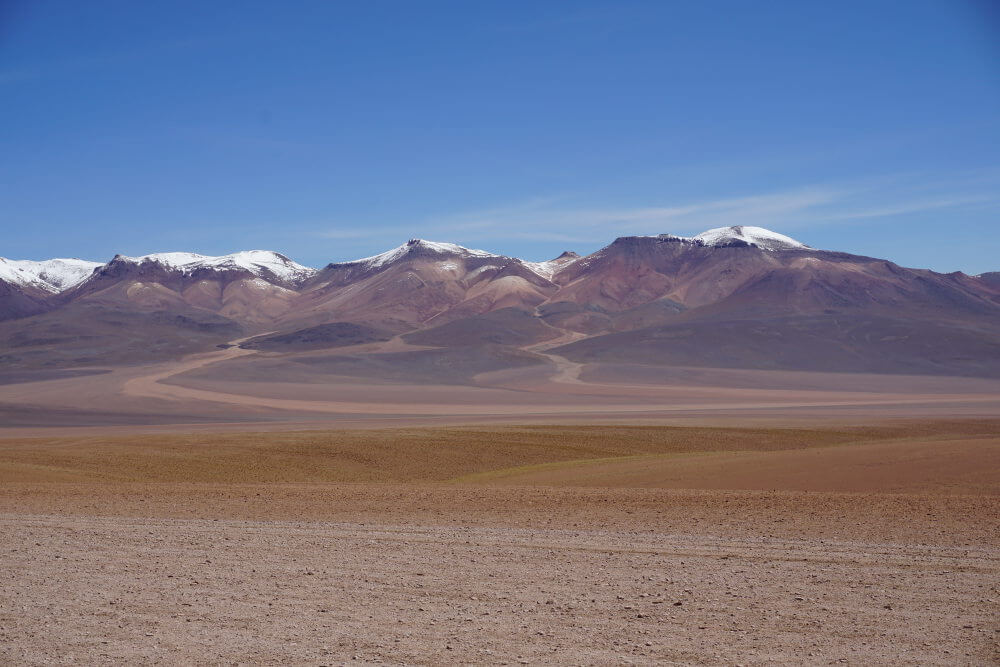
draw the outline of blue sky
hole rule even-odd
[[[311,266],[369,255],[421,236],[541,260],[568,248],[588,253],[625,234],[692,234],[724,224],[755,224],[781,231],[814,246],[890,258],[904,265],[973,273],[1000,269],[1000,15],[989,0],[789,2],[295,2],[64,2],[0,1],[0,255],[19,259],[73,256],[102,260],[114,255],[180,250],[217,254],[252,248],[275,249]]]

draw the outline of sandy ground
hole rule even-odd
[[[415,425],[535,421],[539,423],[583,422],[780,424],[861,423],[894,419],[966,417],[983,418],[1000,414],[1000,381],[977,378],[870,376],[849,374],[649,368],[578,364],[540,349],[534,351],[548,362],[537,366],[480,373],[468,379],[469,384],[448,384],[429,376],[421,381],[392,381],[311,373],[308,366],[283,357],[229,347],[173,361],[143,366],[110,368],[99,374],[67,377],[47,376],[45,380],[0,385],[0,433],[23,435],[30,429],[155,426],[185,424],[244,424],[251,422],[278,424],[277,429],[339,425],[389,426],[400,423]],[[358,352],[353,348],[329,353],[335,356]],[[399,352],[392,346],[371,353]]]
[[[997,553],[986,549],[758,537],[729,538],[645,531],[311,523],[2,516],[0,522],[5,548],[0,625],[0,659],[12,663],[212,663],[605,664],[986,664],[997,658]]]
[[[484,481],[522,486],[609,486],[635,488],[732,489],[905,493],[993,494],[1000,490],[1000,436],[954,440],[935,438],[897,442],[881,442],[788,451],[770,451],[714,452],[697,455],[660,454],[537,465],[483,474],[478,477]]]
[[[307,381],[281,381],[266,366],[254,371],[259,354],[231,347],[175,362],[147,366],[114,368],[108,373],[0,385],[0,435],[42,434],[52,429],[100,429],[106,433],[127,428],[214,424],[216,429],[244,430],[250,421],[278,430],[340,426],[386,427],[396,424],[525,423],[613,423],[791,424],[864,423],[894,419],[969,417],[984,418],[1000,414],[1000,382],[978,379],[920,377],[856,376],[825,373],[734,372],[724,373],[665,373],[657,385],[644,375],[629,385],[622,377],[629,369],[615,373],[606,366],[583,367],[551,358],[552,364],[531,368],[480,374],[473,385],[368,381],[358,378],[323,376]],[[233,379],[242,373],[253,379]]]
[[[818,429],[635,428],[570,426],[219,434],[198,432],[154,435],[0,439],[0,663],[19,664],[850,664],[992,664],[1000,660],[1000,425],[995,421],[951,421]]]
[[[478,374],[465,385],[309,374],[308,365],[277,378],[269,356],[230,347],[168,363],[0,385],[0,664],[969,664],[1000,663],[1000,381],[981,379],[647,368],[575,364],[539,348],[547,364]]]

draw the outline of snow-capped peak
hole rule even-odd
[[[736,242],[743,242],[755,245],[764,250],[777,250],[809,248],[805,244],[785,235],[764,228],[753,226],[731,226],[711,229],[697,235],[692,238],[710,246],[724,246]]]
[[[137,257],[117,256],[115,260],[138,264],[149,262],[158,264],[166,268],[188,274],[200,269],[241,269],[246,270],[258,276],[265,272],[280,279],[293,282],[304,279],[314,274],[316,270],[299,264],[276,252],[260,250],[238,252],[221,256],[209,256],[192,253],[176,252],[157,253]]]
[[[552,279],[557,270],[580,258],[577,253],[570,251],[565,251],[557,257],[551,260],[540,262],[531,262],[520,259],[521,263],[536,274],[550,280]]]
[[[498,257],[498,255],[481,250],[471,249],[451,243],[429,241],[421,239],[412,239],[406,243],[391,250],[376,255],[344,263],[351,265],[362,265],[367,269],[376,269],[394,262],[410,254],[417,253],[449,255],[456,255],[464,257]]]
[[[21,286],[28,286],[54,293],[60,292],[70,288],[83,281],[93,273],[94,269],[102,265],[100,262],[94,262],[72,258],[59,258],[39,261],[25,260],[11,260],[0,257],[0,279]]]

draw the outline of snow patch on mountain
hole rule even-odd
[[[713,228],[691,238],[700,241],[709,246],[724,246],[736,242],[743,242],[755,245],[764,250],[804,249],[809,247],[790,237],[761,227],[740,225],[727,227]]]
[[[531,262],[522,260],[521,263],[531,271],[537,275],[538,275],[549,280],[553,277],[556,270],[561,265],[552,260],[541,262]]]
[[[579,255],[573,252],[568,251],[563,253],[558,257],[551,260],[540,262],[531,262],[523,260],[519,260],[523,265],[536,274],[549,280],[552,279],[557,270],[579,259]]]
[[[238,252],[221,256],[209,256],[192,253],[176,252],[157,253],[137,257],[117,256],[115,260],[141,264],[147,262],[156,263],[166,268],[188,274],[200,269],[230,270],[235,269],[247,270],[257,276],[267,273],[285,281],[294,282],[306,279],[316,273],[315,269],[301,265],[276,252],[260,250]]]
[[[377,269],[395,262],[411,254],[420,253],[447,255],[465,257],[500,257],[498,255],[481,250],[471,249],[451,243],[437,242],[420,239],[412,239],[405,244],[380,254],[344,263],[348,265],[361,265],[367,269]]]
[[[99,262],[94,262],[72,258],[58,258],[39,261],[0,259],[0,279],[21,286],[28,286],[54,293],[63,291],[80,283],[92,274],[95,268],[103,265]]]

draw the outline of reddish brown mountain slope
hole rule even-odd
[[[434,242],[412,240],[403,246],[369,259],[326,266],[307,284],[295,309],[280,320],[282,326],[338,321],[361,323],[397,331],[405,331],[507,308],[533,309],[558,289],[553,283],[533,271],[521,260]]]
[[[12,367],[95,365],[167,358],[253,334],[270,334],[250,344],[273,354],[384,342],[402,333],[393,350],[409,344],[437,348],[435,355],[487,355],[491,360],[523,358],[500,350],[564,342],[555,352],[577,362],[597,361],[655,365],[1000,376],[1000,281],[995,273],[972,276],[905,268],[885,260],[813,249],[782,235],[751,226],[711,230],[691,239],[669,236],[621,238],[585,258],[568,253],[548,262],[535,263],[446,243],[414,240],[379,255],[314,271],[273,252],[251,251],[216,258],[172,252],[140,258],[117,257],[79,284],[58,294],[40,295],[0,283],[0,361]]]

